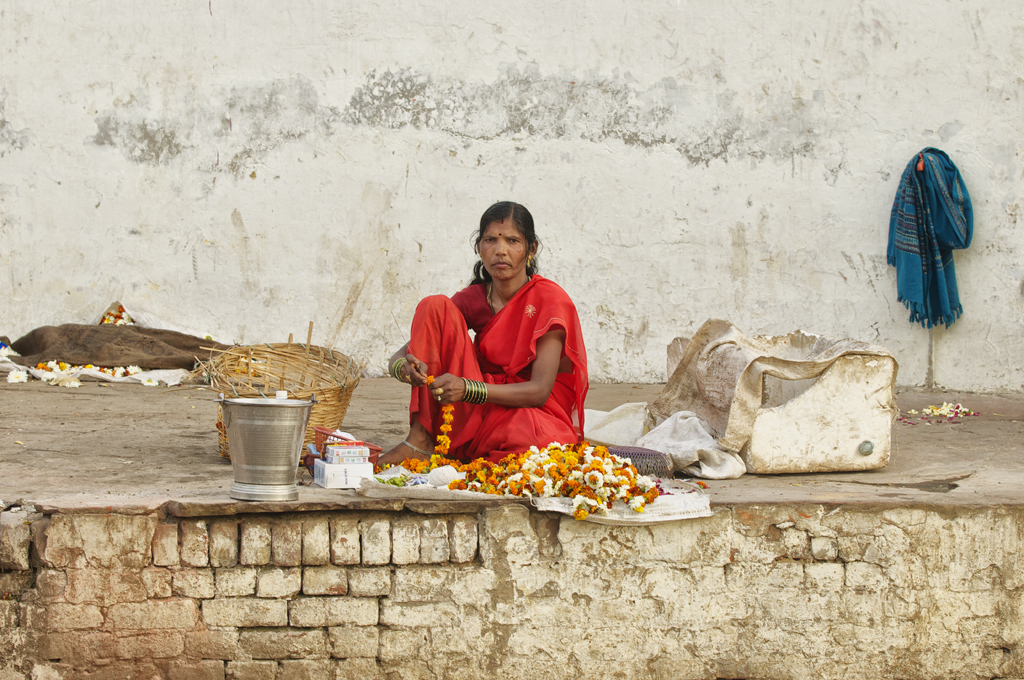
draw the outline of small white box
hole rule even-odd
[[[369,463],[370,449],[366,446],[336,445],[329,445],[326,449],[326,453],[324,457],[327,463],[332,464],[352,464]]]
[[[314,462],[314,483],[324,488],[358,488],[362,479],[373,477],[373,465],[369,463],[349,464],[331,464],[317,458]]]

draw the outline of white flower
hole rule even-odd
[[[9,356],[21,356],[20,354],[8,346],[4,345],[0,342],[0,357]]]
[[[628,504],[631,509],[638,512],[642,512],[646,501],[643,496],[638,496],[631,499]]]
[[[67,380],[59,383],[59,384],[65,387],[72,388],[76,388],[81,386],[81,382],[76,379]]]
[[[646,492],[655,486],[654,481],[650,477],[644,476],[639,476],[636,480],[636,485],[640,488],[642,492]]]
[[[50,372],[57,372],[60,370],[57,362],[52,360],[47,362],[46,366]]]
[[[28,375],[27,371],[21,370],[14,370],[9,372],[7,376],[7,383],[23,383],[28,382]]]
[[[143,381],[142,382],[143,385],[150,386],[155,386],[159,385],[159,381],[152,379],[154,378],[148,378]]]
[[[597,505],[597,502],[591,499],[581,495],[576,495],[578,496],[573,497],[573,509],[576,510],[583,506],[589,506],[585,509],[587,509]]]
[[[575,481],[583,481],[583,472],[578,468],[572,470],[569,475],[569,479]]]
[[[134,375],[143,371],[139,366],[133,365],[128,367],[127,367],[126,371],[128,375]]]
[[[588,486],[594,489],[598,489],[602,487],[604,483],[604,476],[600,471],[592,470],[584,475],[584,480]]]
[[[124,376],[125,374],[125,368],[123,367],[116,367],[113,371],[113,376],[119,378]]]

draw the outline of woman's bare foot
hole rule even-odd
[[[408,437],[403,441],[379,457],[377,463],[381,465],[387,464],[396,465],[401,464],[405,459],[429,460],[432,442],[430,435],[415,418],[412,423]],[[417,447],[420,451],[415,450],[413,446]]]

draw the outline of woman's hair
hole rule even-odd
[[[508,201],[504,201],[493,204],[481,216],[479,229],[474,238],[474,251],[479,252],[479,245],[487,228],[491,223],[504,221],[510,217],[520,231],[526,242],[527,254],[536,244],[539,250],[540,244],[535,232],[533,217],[526,207],[520,204]],[[491,277],[484,267],[482,260],[478,260],[473,269],[474,278],[469,285],[491,282]],[[527,277],[538,273],[537,257],[535,253],[526,268]]]

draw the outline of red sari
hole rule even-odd
[[[430,376],[447,373],[492,384],[529,382],[538,340],[549,331],[560,328],[566,335],[561,355],[570,359],[572,371],[558,374],[550,395],[542,407],[513,408],[492,404],[456,403],[449,456],[464,460],[485,457],[496,462],[509,453],[525,451],[531,446],[545,446],[554,441],[567,444],[582,440],[584,404],[589,385],[586,354],[576,309],[570,298],[556,283],[535,274],[496,315],[492,313],[486,298],[486,285],[471,285],[450,298],[441,295],[426,297],[418,306],[412,324],[409,352],[427,364]],[[433,435],[439,432],[440,406],[424,386],[412,389],[409,412]],[[468,329],[475,331],[475,341],[470,338]]]

